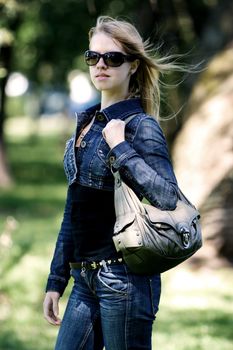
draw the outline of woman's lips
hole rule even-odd
[[[107,80],[105,79],[109,78],[109,76],[105,74],[98,74],[97,76],[96,74],[96,79],[99,80]]]

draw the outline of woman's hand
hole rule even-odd
[[[52,291],[48,291],[45,296],[45,297],[43,305],[44,317],[50,324],[55,325],[60,325],[61,321],[59,317],[58,318],[59,312],[59,303],[60,295],[58,292]]]
[[[125,122],[119,119],[113,119],[109,122],[108,122],[104,129],[102,131],[103,136],[105,140],[111,149],[113,148],[120,143],[124,141],[125,141]]]

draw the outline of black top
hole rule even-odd
[[[72,225],[72,230],[75,247],[75,253],[74,255],[75,261],[89,260],[94,261],[116,257],[117,253],[112,240],[113,230],[115,220],[114,197],[114,192],[96,189],[75,183],[73,186],[73,198],[71,219]]]

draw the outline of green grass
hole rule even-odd
[[[66,182],[62,167],[62,163],[64,142],[57,137],[53,138],[40,137],[42,138],[8,141],[8,152],[15,184],[12,189],[0,191],[0,233],[6,229],[10,232],[13,242],[12,246],[1,248],[1,254],[0,277],[1,281],[0,290],[0,350],[22,349],[39,350],[52,349],[57,329],[53,327],[48,327],[42,316],[42,308],[43,292],[56,237],[60,224],[66,193]],[[14,224],[13,230],[6,222],[12,217]]]
[[[57,234],[62,216],[66,192],[66,182],[62,167],[64,140],[60,135],[55,137],[44,137],[17,139],[9,138],[8,145],[8,152],[15,185],[9,190],[0,190],[0,235],[4,230],[11,234],[12,244],[8,241],[8,246],[0,247],[1,262],[0,270],[0,350],[48,350],[53,348],[58,329],[47,324],[42,315],[42,303],[44,295],[44,288]],[[185,264],[163,275],[163,290],[159,312],[154,326],[153,343],[153,349],[164,350],[231,350],[233,345],[232,318],[233,296],[232,292],[233,282],[231,269],[212,271],[203,269],[195,272],[189,270],[188,264]],[[61,304],[61,314],[63,313],[70,285]]]
[[[228,350],[232,349],[233,340],[232,325],[232,308],[233,304],[232,285],[232,269],[223,269],[216,271],[210,271],[203,269],[199,271],[190,271],[187,264],[186,264],[168,272],[163,275],[164,288],[162,296],[160,309],[155,327],[154,338],[156,346],[154,345],[153,349],[172,350]]]

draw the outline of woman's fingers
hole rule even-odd
[[[125,122],[119,119],[113,119],[109,122],[108,122],[102,132],[104,138],[108,144],[110,148],[113,148],[114,147],[125,140]]]
[[[47,292],[44,300],[43,307],[44,313],[44,317],[50,324],[55,325],[60,325],[61,321],[59,317],[58,318],[59,312],[59,302],[60,294],[56,292]]]

